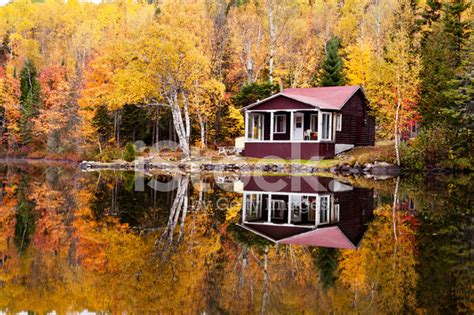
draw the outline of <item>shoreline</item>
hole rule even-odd
[[[419,174],[441,175],[446,174],[465,174],[465,171],[437,168],[420,170],[413,170],[382,161],[360,165],[356,163],[351,165],[344,161],[332,160],[308,161],[291,160],[279,161],[261,159],[256,161],[240,157],[228,157],[213,161],[213,158],[197,160],[171,161],[164,160],[154,161],[147,159],[132,162],[120,161],[107,162],[93,161],[74,161],[65,159],[32,158],[24,157],[0,157],[0,163],[51,164],[74,166],[78,166],[81,171],[139,171],[148,173],[159,172],[187,174],[196,173],[228,173],[253,174],[310,175],[322,173],[345,176],[363,176],[367,178],[382,179],[394,178],[400,175]]]
[[[396,177],[401,174],[401,169],[397,166],[389,163],[383,162],[368,163],[364,165],[355,165],[351,166],[345,163],[333,163],[329,166],[319,165],[325,163],[317,163],[286,161],[283,163],[261,160],[257,162],[250,161],[242,158],[238,158],[231,161],[224,160],[219,161],[197,160],[182,161],[176,162],[166,161],[154,162],[145,160],[132,162],[121,161],[111,162],[84,161],[79,164],[81,171],[100,171],[104,170],[123,171],[139,171],[148,173],[159,172],[179,173],[183,174],[204,173],[228,173],[251,174],[257,173],[261,174],[302,175],[311,175],[323,173],[346,176],[362,176],[370,178],[383,179]]]

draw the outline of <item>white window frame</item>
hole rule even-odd
[[[342,115],[343,114],[340,113],[336,114],[336,131],[342,131]]]
[[[321,134],[319,138],[324,141],[331,141],[332,139],[333,119],[332,118],[333,116],[331,112],[322,112],[321,115],[321,123],[320,121],[321,129]],[[324,129],[323,131],[324,124],[323,126],[324,120],[324,116],[328,116],[328,121],[327,119],[328,124],[327,137],[324,137]]]
[[[274,116],[273,133],[276,134],[284,134],[286,133],[287,117],[285,114],[275,114]],[[284,130],[280,131],[277,130],[278,126],[278,120],[277,122],[278,117],[283,117],[283,129]]]
[[[261,219],[262,217],[262,205],[263,207],[262,201],[263,197],[262,194],[255,193],[252,193],[248,194],[244,194],[244,204],[245,206],[243,207],[244,213],[244,221]]]
[[[318,199],[317,215],[318,221],[318,225],[327,224],[329,224],[331,221],[331,196],[329,195],[320,195]],[[321,212],[322,214],[321,208],[321,204],[323,199],[326,199],[327,201],[327,207],[326,220],[323,222],[321,219]]]
[[[248,140],[259,141],[263,141],[264,139],[264,130],[265,126],[264,121],[264,114],[258,113],[249,113],[248,132]],[[256,118],[260,119],[261,122],[260,131],[257,139],[253,133],[255,126]]]

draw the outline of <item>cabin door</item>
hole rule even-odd
[[[304,114],[302,113],[295,113],[294,115],[293,134],[293,140],[299,141],[304,139]]]

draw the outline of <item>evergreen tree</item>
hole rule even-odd
[[[461,58],[461,52],[465,45],[469,37],[472,30],[470,29],[471,21],[469,20],[462,20],[462,14],[470,7],[470,3],[463,0],[456,0],[454,1],[446,2],[444,5],[444,10],[445,14],[443,20],[446,34],[448,34],[450,38],[450,48],[453,54],[451,61],[453,63],[453,67],[457,67],[460,66]]]
[[[92,124],[97,130],[98,135],[101,142],[108,142],[113,136],[113,119],[110,114],[106,107],[107,106],[99,106],[96,111],[92,120]]]
[[[338,51],[340,47],[340,42],[338,38],[334,37],[327,42],[326,49],[326,55],[322,65],[322,71],[320,83],[321,86],[340,86],[345,84],[345,80],[343,72],[343,65],[341,57],[339,55]]]
[[[420,13],[421,18],[416,21],[419,27],[418,29],[422,34],[425,40],[427,34],[428,34],[432,31],[432,27],[434,23],[438,22],[441,16],[442,10],[442,3],[438,0],[427,0],[425,10]]]
[[[422,70],[420,74],[421,81],[421,96],[419,110],[422,117],[422,122],[425,127],[431,125],[436,122],[447,123],[445,114],[455,107],[455,98],[452,93],[446,93],[452,88],[452,81],[460,71],[462,57],[468,49],[466,46],[471,30],[469,22],[461,20],[461,15],[469,7],[468,3],[462,0],[458,0],[450,3],[445,3],[442,9],[443,13],[443,17],[441,20],[432,14],[428,14],[431,18],[436,17],[433,21],[433,27],[423,43],[421,52],[422,60]]]
[[[332,248],[315,248],[312,254],[314,258],[314,263],[319,273],[320,280],[325,291],[334,285],[337,278],[338,261],[339,257],[339,250]]]
[[[14,241],[16,248],[19,253],[22,253],[28,246],[34,233],[37,219],[34,213],[35,202],[28,199],[28,185],[29,179],[27,175],[23,175],[21,178],[18,189],[18,202],[16,208],[16,217]]]
[[[255,82],[250,84],[244,85],[241,89],[232,99],[237,108],[240,108],[249,105],[258,101],[266,98],[279,91],[279,86],[275,84],[272,84],[268,82],[262,83],[257,83]]]
[[[33,124],[32,119],[33,118],[38,115],[38,111],[40,103],[40,99],[41,91],[40,84],[37,80],[37,70],[33,62],[29,59],[27,59],[20,73],[20,112],[21,116],[20,121],[20,129],[21,145],[26,145],[31,141]]]

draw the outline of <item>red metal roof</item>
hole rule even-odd
[[[319,108],[340,110],[345,104],[360,87],[358,86],[335,86],[333,87],[300,88],[292,88],[284,89],[281,94],[307,104],[309,104]]]
[[[311,246],[326,247],[330,248],[351,249],[355,249],[356,247],[337,226],[321,228],[280,240],[280,243],[285,244],[291,244]]]
[[[243,108],[242,110],[246,110],[271,100],[276,97],[283,96],[297,101],[306,104],[322,109],[340,110],[347,102],[360,88],[360,86],[356,85],[354,86],[341,86],[325,87],[303,88],[289,88],[285,89],[280,93],[274,95]]]
[[[292,226],[261,224],[238,224],[239,226],[276,243],[287,244],[312,246],[345,249],[355,249],[356,245],[352,243],[344,233],[336,226],[317,228],[317,229],[299,226]]]

